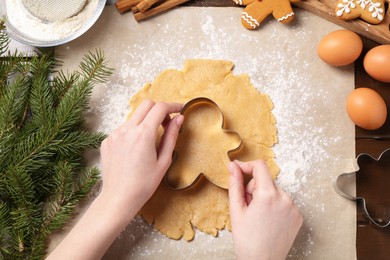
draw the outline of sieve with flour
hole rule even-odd
[[[81,12],[85,6],[88,0],[70,0],[66,1],[50,0],[20,0],[22,4],[26,9],[30,13],[37,18],[43,21],[50,22],[54,22],[63,20],[75,16]]]
[[[76,38],[88,30],[96,21],[100,15],[105,5],[106,0],[69,0],[65,1],[57,0],[5,0],[5,6],[2,10],[6,10],[7,24],[7,29],[11,38],[23,43],[34,46],[46,47],[59,45],[70,41]]]

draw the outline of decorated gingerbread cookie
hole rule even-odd
[[[288,23],[294,19],[294,14],[293,10],[291,6],[291,2],[297,2],[300,0],[232,0],[237,4],[242,5],[246,7],[243,12],[241,17],[241,21],[244,27],[248,29],[255,29],[260,26],[260,24],[268,15],[272,14],[279,22],[284,23]]]
[[[384,0],[339,0],[336,9],[336,16],[344,20],[349,20],[354,19],[359,17],[365,21],[372,24],[378,24],[382,22],[384,18]]]

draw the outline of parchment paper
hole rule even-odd
[[[115,71],[108,85],[99,85],[95,89],[90,110],[86,116],[89,125],[92,129],[109,132],[121,124],[128,113],[127,100],[146,83],[153,80],[161,71],[168,68],[181,69],[185,60],[199,58],[232,60],[235,64],[234,74],[248,73],[255,87],[271,97],[275,107],[273,111],[277,121],[279,142],[274,148],[277,164],[282,169],[277,182],[288,191],[300,207],[304,218],[304,225],[289,255],[293,259],[356,259],[355,246],[356,224],[354,204],[341,198],[333,191],[332,181],[338,174],[353,170],[354,150],[354,128],[345,111],[345,97],[354,87],[353,67],[333,68],[320,61],[316,53],[316,46],[323,36],[339,27],[302,10],[296,10],[296,19],[292,24],[283,25],[271,18],[264,21],[259,30],[249,32],[240,23],[241,8],[217,8],[181,7],[140,23],[136,23],[131,14],[119,15],[113,7],[106,7],[102,16],[89,32],[78,39],[56,49],[65,61],[64,68],[71,70],[75,69],[83,54],[97,48],[102,49]],[[223,230],[217,238],[198,232],[193,242],[169,240],[137,217],[118,238],[105,255],[105,259],[234,259],[231,233]],[[53,237],[50,250],[65,236],[66,231]],[[93,161],[98,162],[96,154]]]

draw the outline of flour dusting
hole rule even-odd
[[[112,60],[121,61],[112,64],[116,70],[111,82],[106,86],[100,86],[101,97],[91,109],[99,123],[98,130],[108,133],[124,122],[129,111],[127,104],[132,95],[148,82],[152,82],[157,75],[166,69],[182,69],[185,59],[219,59],[232,61],[235,65],[234,74],[248,74],[253,85],[261,92],[269,95],[274,105],[273,113],[277,122],[278,142],[273,148],[277,163],[281,170],[276,182],[292,196],[301,209],[304,219],[304,225],[289,255],[292,259],[315,258],[321,255],[317,248],[324,248],[325,239],[334,250],[345,248],[345,244],[325,237],[333,231],[341,230],[344,224],[328,218],[330,213],[345,214],[348,221],[349,213],[343,203],[333,201],[339,198],[332,191],[331,182],[337,172],[352,170],[354,155],[354,126],[348,119],[343,104],[349,90],[353,88],[353,68],[349,67],[344,70],[337,70],[326,65],[319,60],[316,54],[316,44],[327,32],[340,28],[333,24],[316,22],[319,18],[300,10],[296,10],[296,22],[289,25],[283,25],[271,19],[265,21],[259,30],[249,31],[243,28],[239,21],[241,10],[232,8],[223,9],[230,15],[220,15],[220,8],[196,8],[196,12],[185,12],[186,8],[180,8],[144,23],[118,28],[118,33],[126,31],[129,35],[126,41],[105,40],[109,46],[116,46],[115,50],[109,47],[105,50],[107,57]],[[188,260],[201,256],[210,259],[226,259],[226,253],[230,254],[229,259],[234,259],[230,232],[222,231],[217,239],[198,231],[194,241],[190,242],[169,240],[140,219],[136,218],[107,253],[107,259],[130,245],[135,245],[128,254],[132,258],[146,258],[153,259],[158,256],[164,257],[177,251],[177,258],[185,255]],[[66,45],[66,49],[70,51],[78,46]],[[152,242],[142,237],[153,237]],[[193,15],[193,19],[186,19],[188,15]],[[323,75],[330,75],[323,81]],[[168,23],[173,20],[182,22]]]

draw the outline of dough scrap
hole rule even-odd
[[[278,173],[279,169],[274,159],[274,154],[271,147],[277,142],[275,119],[271,112],[273,105],[268,95],[260,93],[250,82],[248,75],[232,75],[233,63],[229,61],[217,60],[190,60],[185,62],[183,71],[170,69],[163,71],[152,83],[148,83],[130,99],[131,115],[135,108],[144,100],[148,98],[158,102],[176,102],[185,103],[196,97],[206,97],[217,103],[225,118],[225,128],[235,130],[242,138],[242,149],[230,154],[230,158],[246,161],[260,158],[264,160],[269,168],[274,179]],[[139,213],[145,220],[161,232],[171,238],[176,239],[183,238],[188,241],[192,240],[195,236],[194,227],[210,235],[217,236],[219,230],[226,228],[231,230],[229,207],[228,192],[208,182],[205,178],[201,178],[191,189],[179,190],[171,190],[163,180],[152,197],[144,206]],[[225,162],[221,163],[226,167]],[[221,162],[216,160],[216,164]]]

